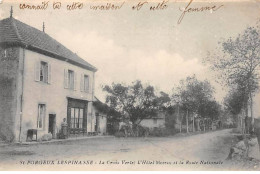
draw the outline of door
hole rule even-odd
[[[48,132],[51,133],[53,138],[55,138],[55,133],[56,119],[56,115],[54,114],[49,114],[49,125]]]

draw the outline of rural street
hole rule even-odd
[[[112,137],[102,138],[96,138],[73,141],[59,142],[46,144],[28,145],[16,145],[0,147],[0,170],[35,170],[39,169],[46,170],[210,170],[232,170],[240,169],[241,164],[232,164],[226,160],[230,149],[236,138],[231,134],[231,130],[227,129],[208,133],[186,136],[161,137],[135,138],[116,138]]]

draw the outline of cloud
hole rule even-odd
[[[141,49],[129,49],[115,43],[112,39],[104,37],[93,31],[87,31],[83,33],[74,34],[68,41],[64,36],[68,36],[72,34],[63,29],[56,37],[58,41],[59,41],[69,48],[74,51],[83,58],[98,68],[98,72],[96,74],[96,95],[102,99],[104,99],[104,93],[102,92],[101,85],[106,84],[110,84],[113,82],[122,82],[128,84],[137,79],[141,80],[145,83],[149,83],[153,85],[158,89],[168,92],[171,92],[172,87],[182,79],[194,74],[196,74],[199,79],[205,79],[205,67],[200,62],[198,58],[190,58],[187,60],[177,53],[170,53],[165,50],[161,50],[150,52],[145,51]]]
[[[0,19],[3,19],[4,17],[4,10],[3,12],[0,8]]]

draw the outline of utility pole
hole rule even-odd
[[[187,108],[186,121],[186,132],[189,133],[189,129],[188,118],[188,110]]]

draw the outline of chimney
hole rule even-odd
[[[45,34],[45,23],[43,21],[43,31]]]
[[[12,18],[13,14],[13,6],[11,6],[10,14],[10,18]]]

